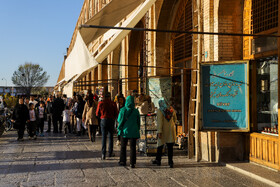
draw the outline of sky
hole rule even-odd
[[[45,86],[54,86],[57,81],[66,51],[69,46],[84,0],[4,0],[0,0],[0,48],[0,86],[6,86],[6,78],[8,86],[14,86],[11,80],[12,75],[18,68],[18,67],[26,62],[31,62],[35,64],[39,64],[50,77],[49,80]]]

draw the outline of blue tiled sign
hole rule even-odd
[[[201,64],[201,73],[202,77],[201,81],[202,101],[202,129],[225,130],[240,130],[249,131],[249,121],[248,92],[249,94],[248,85],[248,62],[239,62],[237,63],[209,64]]]

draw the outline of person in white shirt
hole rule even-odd
[[[34,96],[30,96],[30,98],[29,103],[33,103],[35,108],[35,106],[36,106],[38,102],[34,99]]]
[[[70,131],[68,132],[71,132],[70,123],[70,119],[71,111],[69,110],[69,106],[65,106],[65,110],[63,112],[63,119],[64,129],[65,135],[66,137],[68,131]],[[67,129],[69,130],[67,131]]]

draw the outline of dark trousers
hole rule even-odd
[[[121,137],[121,147],[120,158],[120,162],[126,163],[126,151],[128,140],[130,140],[130,164],[132,165],[136,164],[136,140],[138,139],[134,138],[125,138]]]
[[[58,121],[59,123],[59,131],[62,131],[62,125],[63,127],[62,120],[62,116],[53,116],[53,123],[54,129],[53,130],[54,132],[58,132]]]
[[[89,130],[91,137],[95,138],[93,139],[95,140],[96,133],[98,126],[99,125],[89,125]]]
[[[31,121],[27,124],[28,130],[28,132],[30,137],[34,137],[34,135],[36,135],[37,122],[35,121]]]
[[[76,119],[75,115],[71,115],[71,118],[70,122],[71,120],[70,126],[71,124],[71,130],[73,133],[76,132],[76,122],[75,124]]]
[[[109,154],[110,156],[113,152],[113,141],[114,125],[114,120],[112,119],[101,119],[101,123],[102,139],[102,154],[105,155],[106,155],[106,149],[107,133],[109,137]]]
[[[168,162],[169,166],[171,164],[173,164],[173,147],[174,143],[166,143],[168,150]],[[160,162],[161,162],[162,154],[162,152],[164,145],[160,146],[157,148],[156,160]]]
[[[18,138],[21,139],[22,139],[24,135],[25,127],[26,123],[24,122],[20,124],[18,130],[17,129],[18,133]]]
[[[98,131],[101,136],[102,133],[101,124],[101,120],[98,116]]]
[[[64,131],[66,135],[68,132],[71,133],[71,129],[70,122],[63,122],[64,124]]]
[[[40,118],[40,121],[38,125],[39,129],[38,131],[37,129],[38,133],[40,129],[41,134],[42,133],[44,132],[44,120],[45,122],[44,118]]]
[[[53,114],[49,114],[47,115],[48,121],[48,130],[46,131],[51,131],[52,115]]]

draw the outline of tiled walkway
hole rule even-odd
[[[86,136],[78,137],[71,135],[66,138],[61,134],[48,134],[44,137],[40,137],[36,140],[28,140],[25,134],[25,140],[22,142],[16,142],[16,131],[11,131],[0,137],[0,186],[6,187],[11,186],[71,186],[75,187],[92,186],[166,186],[235,186],[265,186],[265,184],[256,181],[249,177],[240,174],[223,166],[216,164],[204,162],[197,163],[183,155],[174,157],[174,168],[172,169],[167,166],[167,159],[165,156],[162,162],[162,166],[155,166],[150,163],[151,157],[142,156],[138,155],[137,160],[136,168],[124,167],[118,166],[119,147],[115,147],[116,157],[108,159],[104,161],[100,160],[101,141],[101,137],[97,137],[97,141],[93,143],[88,140]]]

